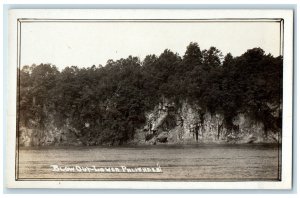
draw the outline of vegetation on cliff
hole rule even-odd
[[[145,124],[145,113],[155,107],[163,96],[179,104],[185,101],[199,105],[203,110],[200,115],[206,112],[223,114],[227,128],[233,127],[233,118],[239,113],[247,113],[252,119],[263,123],[265,130],[277,130],[281,128],[281,112],[275,116],[282,103],[282,57],[274,57],[259,48],[250,49],[240,56],[234,57],[229,53],[224,57],[218,48],[212,47],[207,50],[201,50],[197,43],[190,43],[183,57],[167,49],[159,56],[149,55],[142,61],[137,57],[130,56],[125,59],[115,60],[108,60],[105,66],[94,66],[86,68],[79,68],[75,66],[67,67],[60,71],[53,65],[47,64],[24,66],[18,71],[19,77],[19,113],[20,126],[42,130],[46,129],[51,119],[51,124],[59,128],[67,124],[73,127],[75,131],[70,130],[86,145],[109,144],[123,144],[132,139],[136,130]]]

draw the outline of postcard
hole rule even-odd
[[[9,95],[7,142],[7,188],[106,188],[129,189],[290,189],[292,181],[292,154],[293,42],[293,10],[166,10],[161,9],[147,10],[62,10],[27,10],[9,10]]]

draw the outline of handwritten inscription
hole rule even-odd
[[[158,163],[156,167],[128,167],[124,166],[116,167],[106,167],[86,166],[68,166],[50,165],[50,166],[53,172],[72,172],[91,173],[162,173],[162,170]]]

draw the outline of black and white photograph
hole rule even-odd
[[[289,188],[291,181],[291,127],[292,37],[292,12],[287,10],[272,11],[238,10],[233,11],[167,10],[92,11],[48,10],[12,10],[10,14],[11,38],[10,62],[14,71],[9,78],[15,82],[13,104],[15,124],[10,132],[11,142],[11,178],[14,183],[47,182],[86,182],[153,182],[157,184],[196,182],[207,184],[216,182],[224,188],[236,188],[229,183],[244,184],[250,182],[249,188]],[[259,182],[266,184],[259,187]]]

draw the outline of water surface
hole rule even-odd
[[[149,146],[133,146],[111,147],[48,147],[20,148],[19,153],[19,179],[44,179],[49,180],[54,179],[78,180],[76,179],[93,180],[177,180],[187,181],[202,180],[226,181],[271,180],[278,180],[279,176],[279,154],[278,145],[153,145]],[[54,172],[50,165],[55,165],[72,167],[76,166],[85,167],[97,166],[95,167],[119,167],[123,166],[130,167],[157,167],[157,163],[161,167],[162,173],[129,173],[73,172]]]

